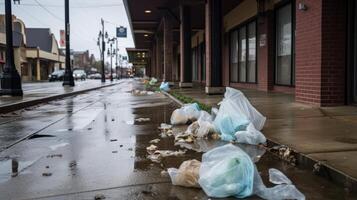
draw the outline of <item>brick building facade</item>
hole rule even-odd
[[[131,21],[136,47],[142,49],[147,49],[150,56],[151,64],[146,71],[148,76],[152,76],[172,82],[180,82],[180,87],[190,87],[195,84],[205,85],[207,94],[222,93],[225,86],[240,88],[250,88],[270,92],[294,93],[295,101],[320,106],[335,106],[347,104],[353,104],[357,102],[357,67],[355,56],[357,47],[356,32],[357,27],[356,22],[357,4],[352,0],[337,1],[331,0],[229,0],[222,1],[218,0],[171,1],[167,0],[149,1],[131,0],[125,2]]]

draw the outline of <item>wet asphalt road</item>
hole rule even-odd
[[[168,123],[171,113],[178,106],[161,94],[156,94],[148,96],[134,96],[130,93],[132,89],[142,87],[131,79],[118,85],[83,94],[5,115],[0,118],[0,142],[2,149],[0,153],[0,199],[94,199],[95,195],[103,195],[108,199],[208,199],[202,190],[172,186],[168,177],[162,177],[159,172],[170,167],[178,167],[183,161],[195,158],[200,160],[202,153],[196,151],[205,151],[225,143],[219,141],[211,141],[203,140],[196,143],[183,157],[167,157],[160,163],[153,163],[146,158],[147,154],[146,149],[150,140],[159,138],[158,126],[164,122]],[[251,154],[263,155],[257,165],[266,184],[268,169],[272,167],[282,170],[308,199],[356,199],[356,197],[348,194],[345,190],[322,178],[315,176],[312,172],[294,167],[280,160],[270,153],[259,147],[240,145]],[[160,150],[177,150],[182,147],[174,146],[173,137],[162,138],[158,146]],[[149,122],[134,122],[138,118],[151,118]],[[31,138],[21,141],[14,145],[14,141],[19,141],[30,134],[35,134]],[[11,176],[13,170],[19,172],[15,178]],[[176,129],[185,129],[184,126]],[[258,199],[256,196],[249,199]]]

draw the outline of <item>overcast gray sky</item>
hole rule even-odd
[[[106,22],[105,27],[111,37],[115,36],[116,27],[121,25],[128,28],[128,38],[119,38],[120,53],[125,55],[125,47],[134,47],[131,32],[124,5],[122,0],[70,0],[70,12],[71,34],[71,48],[75,50],[88,50],[98,58],[99,58],[99,52],[96,41],[101,27],[100,19],[103,18]],[[21,0],[21,5],[13,5],[13,14],[25,22],[26,27],[50,28],[59,42],[59,33],[61,29],[64,29],[64,0]],[[4,15],[4,0],[0,0],[0,12]]]

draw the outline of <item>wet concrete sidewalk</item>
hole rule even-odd
[[[217,140],[198,140],[190,147],[175,146],[173,137],[160,138],[160,132],[157,128],[162,123],[168,123],[172,112],[178,106],[172,100],[159,93],[146,96],[133,96],[130,91],[135,88],[142,88],[137,82],[128,80],[119,85],[90,92],[74,97],[70,97],[18,113],[18,119],[2,123],[9,126],[8,130],[15,134],[19,134],[29,127],[37,131],[34,136],[0,152],[0,199],[49,199],[53,200],[72,199],[85,199],[92,200],[95,196],[107,199],[209,199],[202,190],[198,189],[178,187],[171,184],[169,177],[161,175],[162,170],[172,167],[179,167],[183,161],[191,159],[201,160],[202,153],[216,147],[227,143]],[[249,145],[238,145],[249,154],[260,158],[257,166],[266,184],[269,168],[277,168],[287,175],[301,192],[305,194],[308,199],[357,199],[344,189],[325,179],[314,175],[311,170],[300,169],[282,161],[262,147]],[[183,156],[163,158],[160,163],[153,163],[147,157],[146,147],[150,145],[149,141],[157,138],[161,139],[157,145],[159,150],[176,150],[190,148]],[[47,119],[54,121],[45,127],[35,125],[35,119],[45,124]],[[137,122],[137,118],[149,118],[150,121]],[[186,126],[175,127],[175,131],[185,130]],[[248,199],[260,199],[255,196]]]
[[[262,132],[264,133],[267,138],[275,143],[286,145],[306,157],[318,162],[335,172],[327,175],[331,180],[336,181],[348,187],[355,187],[357,178],[357,160],[355,159],[357,156],[357,106],[346,106],[326,108],[320,108],[294,102],[294,96],[289,94],[275,93],[268,93],[254,90],[242,89],[241,91],[246,95],[254,107],[267,117],[267,122]],[[203,88],[196,87],[189,89],[174,89],[174,91],[193,98],[203,103],[216,107],[218,102],[222,101],[223,95],[206,95]],[[354,186],[351,186],[352,182],[354,182]],[[357,188],[352,189],[357,190]]]
[[[88,80],[84,81],[75,81],[76,87],[63,87],[61,82],[44,82],[24,83],[22,84],[24,94],[22,97],[0,96],[0,113],[5,113],[31,106],[35,105],[39,103],[46,102],[60,98],[77,94],[94,89],[96,89],[118,83],[119,81],[115,80],[112,84],[110,81],[105,81],[107,82],[102,84],[100,80]]]

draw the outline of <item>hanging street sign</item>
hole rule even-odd
[[[117,31],[117,37],[122,38],[126,38],[127,36],[127,28],[122,26],[118,27],[117,27],[116,33]]]

